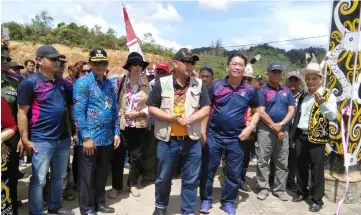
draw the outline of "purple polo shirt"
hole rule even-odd
[[[272,87],[268,84],[267,84],[258,90],[258,95],[259,105],[265,107],[265,111],[275,123],[281,122],[284,119],[288,112],[288,108],[289,106],[293,106],[295,105],[292,93],[290,89],[284,86],[280,87],[278,90]]]
[[[23,105],[29,105],[30,107],[28,115],[29,123],[28,121],[30,140],[35,142],[48,141],[55,141],[67,138],[69,137],[65,125],[65,113],[67,105],[72,105],[72,86],[66,83],[62,77],[55,75],[55,79],[51,80],[46,77],[40,72],[36,72],[20,83],[18,95],[18,104]]]
[[[240,87],[234,88],[228,84],[228,77],[224,78],[215,82],[208,88],[210,98],[212,103],[211,110],[208,127],[211,131],[215,131],[222,136],[237,137],[246,126],[247,118],[247,112],[249,107],[254,108],[258,107],[258,103],[257,92],[255,88],[242,81]]]

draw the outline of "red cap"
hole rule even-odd
[[[167,72],[168,74],[169,72],[169,66],[167,64],[161,63],[159,64],[157,64],[155,68],[156,69],[161,69]]]
[[[59,60],[60,62],[64,62],[67,63],[66,58],[66,56],[61,54],[60,56],[59,54]]]

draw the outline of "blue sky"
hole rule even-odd
[[[125,3],[133,26],[138,37],[142,38],[145,33],[151,33],[158,44],[177,49],[181,47],[193,48],[207,46],[213,41],[221,39],[224,46],[242,45],[272,41],[316,36],[329,34],[332,5],[332,1],[237,1],[215,0],[181,1],[149,1],[81,0],[48,1],[2,0],[1,5],[1,22],[14,21],[28,24],[33,16],[43,10],[47,10],[54,19],[54,24],[62,21],[67,22],[73,22],[91,27],[98,23],[105,31],[110,27],[114,29],[119,36],[125,33],[121,3]],[[328,47],[328,37],[314,39],[274,44],[273,45],[284,49],[301,48],[316,46]]]

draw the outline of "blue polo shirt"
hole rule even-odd
[[[47,141],[57,141],[63,139],[70,137],[65,126],[65,113],[67,105],[72,105],[72,90],[70,85],[66,84],[64,79],[62,77],[55,75],[55,79],[51,80],[46,77],[40,72],[36,72],[20,83],[17,102],[21,105],[29,105],[30,107],[28,115],[29,137],[30,141],[36,142]]]
[[[265,111],[275,123],[281,122],[284,119],[288,112],[288,108],[289,106],[293,106],[295,105],[293,95],[290,89],[284,86],[279,88],[278,90],[272,87],[271,87],[268,83],[261,88],[259,89],[258,94],[259,106],[263,106],[265,107]]]
[[[241,85],[235,89],[229,85],[228,80],[228,76],[224,79],[218,80],[211,85],[208,90],[212,105],[210,114],[208,127],[209,131],[216,131],[219,135],[223,136],[232,137],[237,137],[246,126],[247,118],[247,112],[249,107],[254,108],[258,107],[258,99],[257,92],[255,88],[242,81]]]

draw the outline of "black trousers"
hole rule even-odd
[[[299,129],[296,134],[296,143],[297,161],[297,165],[298,169],[297,176],[298,193],[306,196],[310,195],[313,202],[318,204],[323,205],[322,199],[324,194],[325,180],[324,176],[325,144],[314,144],[309,142],[306,135],[302,135]],[[308,189],[309,169],[311,170],[311,182],[312,184],[311,189]]]
[[[156,139],[154,135],[154,126],[152,126],[151,131],[147,130],[148,139],[145,141],[147,141],[144,145],[143,155],[144,159],[143,166],[143,179],[148,180],[152,180],[156,174],[156,156],[157,148]]]
[[[123,177],[124,161],[126,149],[128,152],[130,168],[127,185],[130,187],[136,186],[138,181],[139,176],[143,173],[143,148],[144,144],[147,144],[148,138],[148,133],[147,128],[136,128],[126,127],[124,131],[121,131],[123,149],[122,147],[114,151],[114,158],[112,162],[112,175],[113,179],[112,183],[112,187],[117,190],[121,190],[123,187]]]
[[[112,168],[112,188],[118,191],[122,190],[123,188],[123,182],[124,168],[124,164],[126,152],[126,149],[124,141],[124,137],[125,136],[121,135],[121,143],[118,148],[114,150],[111,164]]]
[[[297,192],[296,174],[297,170],[297,153],[296,148],[290,148],[289,151],[288,163],[288,167],[289,171],[287,181],[287,188],[292,191]]]
[[[95,153],[91,156],[87,156],[83,151],[83,146],[77,146],[78,153],[79,165],[79,201],[80,211],[82,214],[86,213],[95,212],[97,206],[105,203],[105,188],[108,176],[109,170],[109,165],[111,161],[113,154],[114,148],[113,144],[108,146],[100,146],[96,147]]]
[[[241,183],[245,183],[245,178],[249,164],[250,158],[250,154],[255,148],[255,141],[253,140],[243,141],[242,143],[244,147],[244,153],[243,166],[241,178]]]
[[[9,150],[10,150],[8,167],[9,171],[8,170],[9,176],[9,184],[11,203],[13,211],[13,215],[17,215],[18,213],[17,191],[18,182],[20,174],[19,169],[19,154],[15,151],[17,150],[16,146],[12,145],[9,145]]]
[[[72,167],[73,179],[74,183],[78,188],[78,179],[79,175],[78,171],[79,173],[78,166],[78,147],[77,145],[73,147],[73,158]]]

